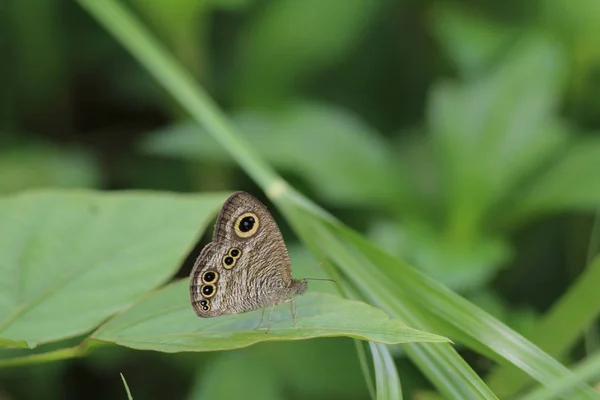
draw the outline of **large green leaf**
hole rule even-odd
[[[31,347],[44,343],[78,335],[92,330],[108,317],[126,307],[142,295],[162,283],[174,273],[224,199],[226,195],[181,195],[145,192],[102,193],[89,191],[63,192],[40,191],[0,198],[0,272],[3,277],[0,281],[0,344],[10,345],[10,341],[25,341]]]
[[[261,311],[209,319],[196,318],[189,302],[188,280],[184,280],[163,289],[111,320],[97,332],[92,335],[93,339],[114,343],[133,348],[167,352],[224,350],[245,347],[259,342],[273,340],[296,340],[323,337],[346,336],[385,343],[432,342],[446,342],[446,338],[409,328],[399,321],[388,317],[385,313],[364,303],[353,301],[322,293],[310,293],[296,299],[298,329],[296,328],[289,305],[282,305],[274,309],[270,329],[265,335],[270,309],[266,310],[261,328],[256,329],[261,318]]]

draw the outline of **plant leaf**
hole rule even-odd
[[[576,209],[583,210],[595,210],[600,204],[600,181],[597,176],[600,169],[600,141],[596,138],[591,138],[578,141],[569,146],[563,156],[547,168],[540,178],[527,187],[526,191],[517,200],[510,216],[513,220],[526,215]]]
[[[40,191],[0,198],[0,273],[3,277],[0,284],[0,343],[5,345],[11,341],[26,341],[30,346],[75,336],[92,330],[108,317],[126,307],[142,295],[161,284],[172,275],[225,198],[225,194],[203,195],[181,195],[137,192],[105,193],[86,191],[63,192]]]
[[[269,332],[265,334],[269,308],[265,312],[265,316],[261,329],[255,329],[260,319],[261,310],[237,315],[231,315],[205,319],[195,317],[189,301],[189,280],[185,279],[161,290],[111,320],[92,335],[92,339],[113,343],[132,348],[166,352],[226,350],[245,347],[262,341],[279,340],[296,340],[323,337],[346,336],[385,343],[404,343],[421,341],[432,342],[447,342],[443,337],[409,328],[397,320],[391,319],[383,312],[366,304],[322,293],[312,293],[296,298],[298,329],[296,329],[288,304],[275,307]]]
[[[449,233],[455,243],[468,242],[481,233],[481,226],[492,205],[501,200],[525,177],[538,169],[567,139],[562,127],[554,115],[559,100],[564,64],[562,52],[553,42],[542,36],[525,37],[518,43],[497,71],[466,85],[440,84],[433,90],[428,119],[439,153],[448,206]]]
[[[369,343],[375,369],[375,373],[377,400],[388,400],[402,399],[402,392],[401,385],[394,361],[389,351],[386,346],[378,343]]]

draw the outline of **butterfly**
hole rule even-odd
[[[303,294],[307,289],[307,279],[296,279],[292,277],[291,263],[287,248],[276,222],[265,206],[253,196],[245,192],[235,192],[224,203],[216,222],[212,242],[205,246],[198,257],[191,272],[189,289],[191,304],[196,314],[201,317],[214,317],[222,315],[243,313],[263,308],[263,312],[258,328],[262,324],[265,307],[273,307],[284,302],[293,302],[293,296]],[[294,320],[297,326],[295,307],[291,307]]]

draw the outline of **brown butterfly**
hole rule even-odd
[[[263,204],[253,196],[245,192],[235,192],[225,202],[217,219],[212,242],[205,246],[197,259],[191,272],[190,289],[190,298],[195,313],[201,317],[213,317],[228,314],[238,314],[262,308],[263,312],[258,327],[262,324],[265,307],[277,305],[284,302],[292,302],[292,315],[297,327],[297,323],[292,296],[305,293],[307,286],[307,279],[293,279],[290,258],[286,246],[276,222]]]

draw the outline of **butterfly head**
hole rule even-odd
[[[294,279],[291,286],[293,295],[300,295],[305,293],[307,289],[307,279],[300,279],[298,280]]]

